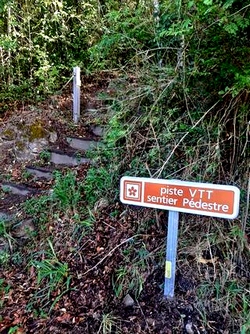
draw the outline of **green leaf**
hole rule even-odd
[[[213,4],[213,0],[203,0],[203,2],[204,4],[209,6]]]

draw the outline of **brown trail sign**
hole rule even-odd
[[[174,290],[176,259],[178,231],[179,212],[204,215],[215,217],[232,219],[238,217],[239,208],[240,192],[238,188],[234,186],[192,182],[173,180],[143,178],[131,177],[123,177],[120,182],[120,199],[122,203],[140,206],[169,210],[166,261],[164,295],[171,299],[174,295]]]

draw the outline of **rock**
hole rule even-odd
[[[55,143],[57,141],[58,137],[57,133],[55,132],[50,132],[49,137],[49,142],[51,143]]]
[[[3,211],[0,211],[0,221],[4,221],[5,223],[8,222],[13,219],[13,215]]]
[[[3,237],[0,237],[0,252],[5,252],[9,250],[9,244],[7,239]]]
[[[135,301],[134,300],[130,295],[131,294],[127,294],[124,298],[123,300],[123,304],[125,308],[129,307],[133,307],[135,305]]]
[[[149,325],[151,326],[155,326],[156,321],[154,320],[156,319],[151,318],[147,318],[146,320]]]
[[[78,150],[86,151],[91,149],[97,146],[98,142],[88,138],[69,137],[68,137],[67,136],[67,141],[70,147],[71,147]]]
[[[192,328],[192,322],[188,322],[185,327],[186,333],[189,334],[194,334],[194,332]]]
[[[53,178],[53,174],[52,170],[50,170],[46,168],[40,167],[27,166],[25,167],[27,172],[35,176],[36,178],[41,179],[45,179],[49,180]]]
[[[93,133],[95,135],[99,137],[103,136],[104,131],[104,127],[100,126],[91,126],[91,130]]]
[[[45,138],[38,138],[40,139],[35,139],[31,142],[29,142],[28,147],[29,150],[34,154],[39,154],[46,146],[47,148],[48,142]]]
[[[31,160],[38,156],[48,145],[48,141],[44,138],[35,139],[31,142],[23,138],[21,139],[15,143],[14,152],[17,161],[26,161]]]
[[[57,165],[76,166],[82,164],[84,164],[91,163],[91,159],[85,158],[86,157],[81,157],[81,155],[77,156],[76,154],[66,153],[63,152],[59,150],[50,150],[51,155],[50,160],[50,162],[55,164]]]
[[[31,234],[35,231],[35,226],[31,218],[26,220],[24,220],[17,224],[13,226],[13,229],[11,233],[13,237],[18,238],[22,238],[26,239],[30,238]]]
[[[17,195],[24,196],[30,195],[36,192],[36,190],[25,186],[20,184],[16,184],[8,182],[2,182],[1,187],[3,191],[13,194]]]
[[[102,198],[96,202],[94,206],[94,212],[97,212],[102,210],[108,207],[109,206],[109,202],[106,198]]]

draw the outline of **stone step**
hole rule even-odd
[[[32,234],[36,229],[32,219],[25,219],[18,222],[15,224],[13,224],[11,233],[12,237],[17,238],[22,238],[26,239],[30,238]]]
[[[104,133],[105,128],[106,127],[97,125],[94,125],[90,126],[90,128],[94,135],[98,137],[102,137]]]
[[[75,152],[65,152],[60,150],[52,149],[51,148],[50,153],[51,153],[50,162],[56,165],[75,166],[77,166],[81,164],[89,164],[91,163],[91,159],[84,157]]]
[[[38,193],[37,189],[31,188],[26,186],[22,184],[16,184],[9,182],[2,182],[1,185],[2,190],[7,193],[10,193],[16,195],[23,196],[27,196]]]
[[[20,238],[27,239],[31,237],[32,233],[34,233],[35,229],[35,225],[32,219],[30,218],[24,219],[13,214],[14,215],[7,215],[4,219],[0,219],[7,229],[11,231],[7,232],[14,238]],[[1,240],[0,242],[0,251],[1,249]]]
[[[1,211],[0,212],[0,221],[9,221],[13,219],[13,214],[7,213],[9,212]]]
[[[98,141],[92,140],[94,139],[87,138],[71,137],[67,137],[67,141],[70,147],[77,150],[86,151],[91,149],[97,146],[98,145]]]
[[[36,178],[40,179],[44,179],[49,180],[53,178],[53,169],[44,168],[44,167],[26,166],[25,168],[27,172],[31,174]]]

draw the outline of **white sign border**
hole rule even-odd
[[[143,178],[137,177],[133,177],[123,176],[120,180],[120,201],[125,204],[129,204],[139,206],[172,211],[176,211],[186,213],[215,217],[222,218],[233,219],[237,218],[239,212],[240,190],[236,186],[226,185],[222,185],[209,183],[205,183],[186,181],[177,180],[169,179],[171,180],[161,179],[156,179],[141,177]],[[138,182],[143,182],[142,193],[142,198],[144,198],[144,186],[145,182],[152,183],[157,183],[169,185],[197,187],[217,189],[224,190],[233,191],[235,195],[234,201],[233,212],[232,214],[225,214],[206,211],[195,209],[188,209],[171,206],[166,205],[152,204],[148,203],[131,201],[124,198],[124,185],[123,187],[125,181]]]

